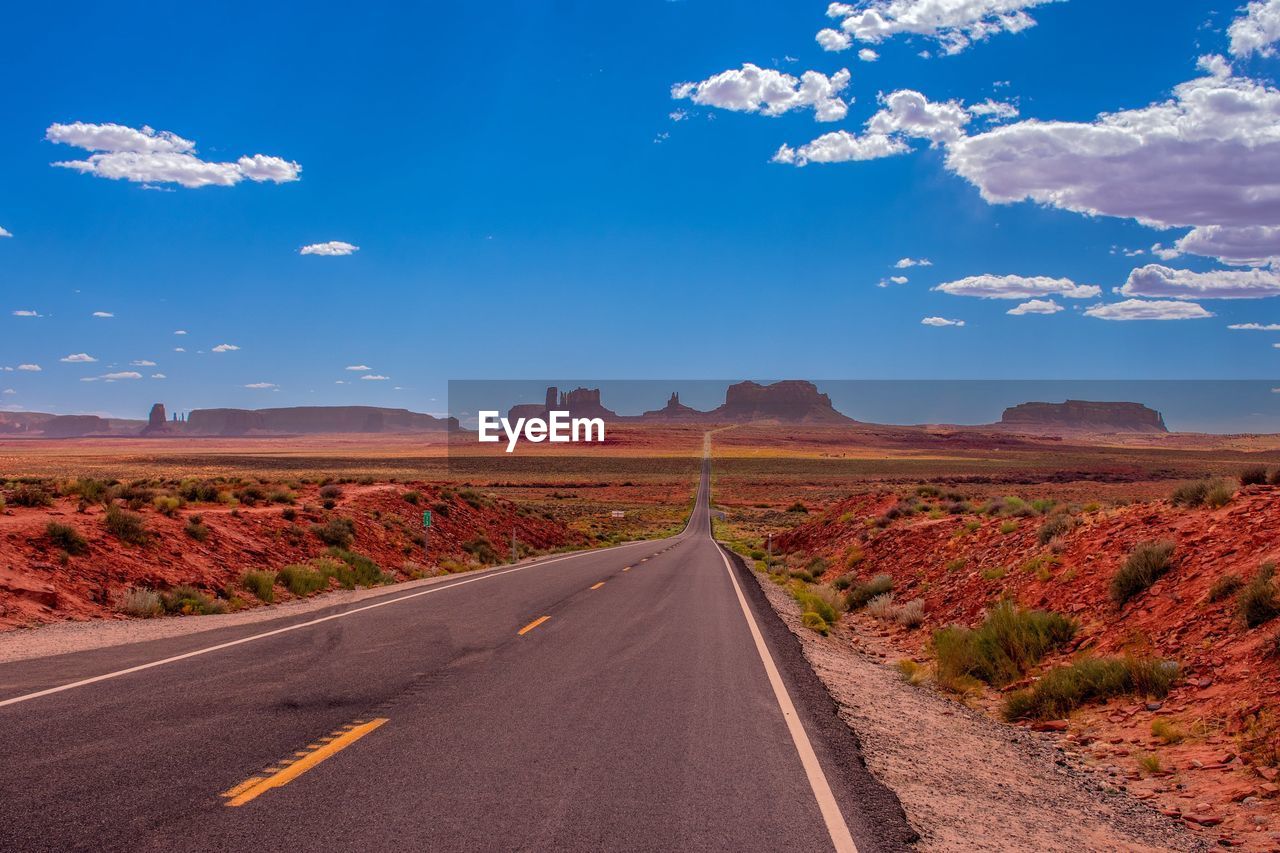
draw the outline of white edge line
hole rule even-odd
[[[123,676],[281,634],[354,615],[363,612],[469,584],[532,568],[545,566],[574,558],[598,554],[610,549],[598,549],[580,552],[485,574],[446,585],[434,586],[428,589],[384,600],[341,612],[203,648],[162,659],[52,687],[0,701],[0,708]],[[653,540],[643,540],[614,547],[620,549],[646,544],[652,544]]]
[[[770,683],[818,805],[835,850],[839,853],[857,853],[857,849],[819,761],[810,742],[739,584],[732,566],[718,542],[717,549],[723,560]]]

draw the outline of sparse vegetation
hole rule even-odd
[[[49,522],[45,528],[46,535],[52,544],[66,553],[73,556],[84,555],[88,550],[88,542],[74,527],[56,522]]]
[[[1130,553],[1125,562],[1113,577],[1110,586],[1110,595],[1114,604],[1119,607],[1123,605],[1135,596],[1145,591],[1171,567],[1175,544],[1169,541],[1139,543]]]
[[[324,573],[318,569],[307,565],[296,564],[286,566],[279,571],[277,578],[279,582],[295,596],[304,597],[325,587],[328,579]]]
[[[226,606],[199,589],[189,585],[180,585],[160,595],[161,603],[165,612],[172,614],[191,615],[207,615],[225,612]]]
[[[8,498],[8,502],[15,506],[32,508],[52,506],[54,502],[54,496],[43,487],[33,484],[21,483],[13,490]]]
[[[934,633],[933,644],[937,659],[938,680],[941,685],[965,684],[974,679],[996,686],[1002,686],[1020,677],[1037,664],[1045,654],[1063,645],[1074,636],[1078,627],[1073,619],[1048,611],[1024,609],[1005,599],[993,607],[982,624],[976,630],[952,625]]]
[[[809,511],[807,507],[800,501],[796,501],[786,509],[786,512],[791,513],[796,513],[807,514]]]
[[[203,517],[200,515],[193,515],[188,520],[184,527],[184,533],[189,537],[199,542],[203,542],[207,541],[210,535],[210,530],[203,522]]]
[[[846,597],[846,606],[848,610],[857,610],[866,606],[869,601],[875,597],[889,592],[893,586],[893,578],[886,574],[879,574],[867,581],[853,586]]]
[[[1058,537],[1063,536],[1071,530],[1074,525],[1074,521],[1071,516],[1064,513],[1059,513],[1051,516],[1041,525],[1037,533],[1037,538],[1040,545],[1045,546]]]
[[[1280,602],[1274,582],[1275,564],[1268,562],[1259,567],[1253,578],[1237,594],[1237,609],[1246,627],[1253,628],[1260,626],[1270,621],[1280,614]]]
[[[1004,713],[1006,719],[1013,720],[1022,718],[1051,719],[1063,717],[1088,701],[1129,694],[1164,698],[1178,678],[1179,666],[1173,662],[1147,657],[1109,657],[1105,658],[1086,658],[1048,672],[1030,688],[1010,694],[1005,700]]]
[[[147,618],[157,616],[165,611],[159,594],[148,588],[132,588],[124,591],[117,596],[116,608],[121,612],[134,617]]]
[[[1241,486],[1262,485],[1268,483],[1268,471],[1266,467],[1260,465],[1246,468],[1239,474],[1239,481]]]
[[[873,597],[866,605],[865,609],[868,614],[874,618],[886,621],[893,620],[896,609],[892,592],[888,592]]]
[[[1244,585],[1244,580],[1238,575],[1230,573],[1221,576],[1212,583],[1207,594],[1208,602],[1218,602],[1224,600],[1238,592]]]
[[[1205,504],[1211,508],[1220,508],[1230,503],[1234,496],[1234,489],[1227,483],[1223,481],[1219,481],[1210,488],[1205,496]]]
[[[354,520],[348,518],[333,518],[321,524],[312,525],[311,531],[320,541],[329,546],[346,549],[352,544],[355,534]]]
[[[896,667],[906,682],[913,685],[918,685],[923,683],[927,680],[928,674],[927,668],[913,660],[906,658],[896,661]]]
[[[376,562],[367,556],[336,547],[330,547],[327,552],[338,564],[326,563],[322,571],[330,570],[341,586],[348,589],[360,586],[370,587],[391,582],[394,578],[382,572]]]
[[[1156,774],[1161,772],[1162,768],[1161,762],[1159,756],[1154,753],[1143,753],[1138,756],[1138,764],[1141,769],[1150,774]]]
[[[1178,743],[1185,739],[1186,735],[1181,729],[1165,717],[1159,717],[1152,721],[1151,728],[1151,735],[1166,744],[1173,744]]]
[[[482,534],[462,543],[461,548],[478,562],[484,565],[494,565],[503,561],[501,557],[491,541]]]
[[[925,616],[924,602],[920,599],[915,599],[900,606],[894,615],[895,622],[908,629],[914,629],[923,624]]]
[[[124,543],[139,545],[145,544],[148,539],[145,521],[141,515],[112,504],[107,507],[104,524],[108,532]]]
[[[162,495],[154,498],[152,502],[155,509],[160,513],[168,517],[172,517],[176,516],[181,506],[180,498]]]
[[[802,624],[807,627],[825,636],[829,633],[829,623],[824,620],[818,613],[811,611],[805,611],[801,617]]]
[[[274,599],[274,588],[277,576],[275,572],[260,570],[252,570],[245,573],[242,579],[242,586],[253,593],[260,600],[265,603],[272,603]]]
[[[1179,485],[1173,492],[1170,499],[1175,506],[1196,507],[1203,504],[1212,484],[1207,479]]]

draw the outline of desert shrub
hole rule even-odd
[[[898,660],[895,665],[899,672],[907,683],[914,685],[918,685],[923,683],[927,680],[928,674],[927,668],[913,660],[906,658]]]
[[[1261,566],[1247,585],[1240,590],[1237,596],[1237,608],[1243,621],[1247,627],[1252,628],[1262,625],[1280,615],[1280,603],[1274,583],[1275,564],[1268,562]]]
[[[1047,673],[1029,689],[1010,694],[1005,700],[1004,713],[1006,719],[1013,720],[1026,717],[1049,719],[1063,717],[1088,701],[1129,694],[1164,698],[1178,677],[1179,669],[1177,663],[1152,658],[1112,657],[1108,658],[1086,658]]]
[[[189,502],[214,503],[219,501],[219,489],[214,481],[189,479],[181,481],[176,492],[180,497]]]
[[[123,509],[113,504],[108,506],[105,516],[105,524],[107,532],[124,542],[138,545],[145,544],[148,538],[145,521],[142,517],[136,513]]]
[[[31,508],[52,506],[54,502],[54,496],[42,486],[24,483],[18,485],[9,496],[9,502],[15,506]]]
[[[796,501],[784,511],[791,513],[797,513],[806,514],[809,512],[806,506],[800,501]]]
[[[1160,740],[1166,744],[1173,744],[1181,742],[1186,736],[1184,732],[1168,719],[1160,717],[1152,721],[1151,728],[1151,732],[1152,736]]]
[[[892,591],[872,597],[867,603],[865,608],[866,612],[874,618],[888,621],[894,618],[896,611]]]
[[[45,532],[47,537],[54,546],[71,555],[82,555],[88,551],[88,542],[74,527],[56,522],[50,522],[46,525]]]
[[[847,569],[853,569],[865,560],[865,554],[859,546],[855,545],[851,545],[845,553],[844,558],[844,563]]]
[[[843,592],[847,590],[853,584],[853,578],[848,575],[843,575],[838,577],[833,581],[832,585],[835,590]]]
[[[1001,534],[1010,534],[1018,530],[1019,524],[1015,521],[1010,520],[1002,522],[1002,523],[999,529]]]
[[[802,612],[813,612],[822,618],[826,623],[833,624],[838,620],[839,615],[838,600],[833,592],[819,588],[813,589],[798,588],[793,590],[793,596],[800,605]]]
[[[916,487],[916,495],[925,498],[941,496],[941,491],[937,486],[927,484]]]
[[[801,619],[803,625],[825,636],[829,633],[830,628],[829,623],[824,620],[818,613],[811,611],[807,611],[802,614]]]
[[[1177,506],[1194,507],[1202,505],[1211,486],[1210,481],[1202,480],[1183,484],[1175,488],[1170,499],[1173,504]]]
[[[466,503],[474,509],[478,509],[493,505],[493,501],[487,496],[473,489],[468,488],[458,492],[458,496]]]
[[[1154,753],[1140,753],[1137,760],[1140,768],[1145,771],[1151,774],[1161,773],[1162,767],[1159,756]]]
[[[963,570],[967,564],[967,560],[964,558],[956,558],[951,560],[946,564],[945,569],[949,574]]]
[[[895,622],[911,630],[918,627],[924,622],[925,615],[924,602],[918,598],[899,607],[894,615]]]
[[[1219,508],[1228,504],[1234,496],[1234,490],[1227,482],[1219,481],[1210,488],[1205,497],[1205,504],[1212,508]]]
[[[116,609],[127,615],[144,618],[156,616],[164,612],[164,608],[159,594],[149,588],[130,588],[119,594],[116,601]]]
[[[418,505],[422,498],[421,494],[415,490],[405,492],[402,496],[403,500],[412,505]]]
[[[880,574],[865,582],[855,585],[850,589],[846,598],[846,606],[848,610],[856,610],[866,606],[871,599],[888,592],[893,588],[893,578],[886,574]]]
[[[351,545],[355,535],[355,528],[353,520],[348,518],[333,518],[322,524],[315,524],[311,526],[311,531],[320,541],[329,546],[346,549]]]
[[[166,613],[188,615],[206,615],[225,612],[225,605],[221,602],[214,599],[204,592],[190,585],[180,585],[160,595],[162,607]]]
[[[1110,595],[1114,604],[1121,607],[1129,600],[1147,589],[1171,567],[1175,544],[1169,541],[1139,543],[1130,553],[1125,562],[1113,577],[1110,586]]]
[[[1239,481],[1241,486],[1262,485],[1268,483],[1268,472],[1266,466],[1252,466],[1243,470],[1239,476]]]
[[[1074,525],[1073,519],[1065,513],[1060,513],[1049,517],[1040,527],[1037,534],[1038,543],[1043,546],[1049,545],[1052,540],[1069,532]]]
[[[281,516],[284,520],[292,522],[296,520],[298,515],[296,510],[291,507],[286,507],[281,512]]]
[[[1210,602],[1216,602],[1224,600],[1237,592],[1244,586],[1244,582],[1239,575],[1228,573],[1217,578],[1210,586],[1207,597]]]
[[[461,548],[482,564],[488,565],[500,563],[502,559],[494,546],[487,536],[482,534],[462,543]]]
[[[234,495],[239,502],[247,506],[252,506],[263,500],[267,497],[265,490],[256,485],[248,485],[234,491]]]
[[[201,515],[193,515],[188,520],[184,528],[184,533],[191,538],[199,542],[205,542],[209,538],[210,530],[204,523]]]
[[[339,486],[330,484],[320,488],[319,493],[319,497],[323,499],[337,500],[341,498],[343,494],[342,490]]]
[[[1001,566],[997,566],[980,570],[980,576],[985,580],[999,580],[1004,578],[1007,574],[1007,567]]]
[[[933,640],[937,661],[938,676],[941,683],[953,683],[965,677],[975,679],[997,686],[1002,686],[1020,677],[1037,664],[1045,654],[1061,646],[1074,636],[1078,626],[1074,620],[1054,612],[1021,608],[1006,599],[993,607],[982,624],[975,629],[951,626],[936,631]]]
[[[252,570],[245,573],[241,582],[243,587],[252,592],[260,600],[266,603],[272,603],[274,599],[274,589],[276,578],[276,572],[260,570]]]
[[[179,498],[171,496],[157,496],[152,501],[153,505],[157,511],[166,516],[171,517],[176,515],[181,505]]]
[[[353,588],[357,586],[373,586],[391,582],[394,578],[383,573],[376,563],[367,556],[336,547],[331,547],[328,551],[328,556],[339,562],[338,567],[328,562],[327,567],[333,570],[333,575],[344,588]],[[322,573],[326,570],[321,568]]]
[[[1280,468],[1277,468],[1270,473],[1269,482],[1270,485],[1280,485]]]
[[[106,482],[92,478],[80,478],[69,483],[63,487],[63,492],[68,495],[78,496],[83,500],[90,503],[103,502],[107,497],[110,490]]]
[[[271,492],[268,496],[268,500],[273,503],[291,505],[296,502],[296,496],[290,490],[280,489]]]

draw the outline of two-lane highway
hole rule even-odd
[[[880,850],[901,848],[912,835],[897,802],[862,766],[855,739],[748,573],[728,559],[709,534],[709,464],[705,468],[687,530],[674,538],[569,556],[458,579],[312,615],[117,648],[0,665],[0,850],[275,850]]]

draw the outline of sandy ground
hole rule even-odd
[[[825,638],[800,625],[798,606],[785,591],[757,573],[767,598],[803,644],[806,656],[841,708],[841,715],[861,739],[864,757],[873,774],[897,793],[925,851],[1105,851],[1206,850],[1211,848],[1175,821],[1166,818],[1136,800],[1069,766],[1050,737],[993,722],[930,690],[907,684],[889,662],[861,650],[855,635],[842,624]]]

